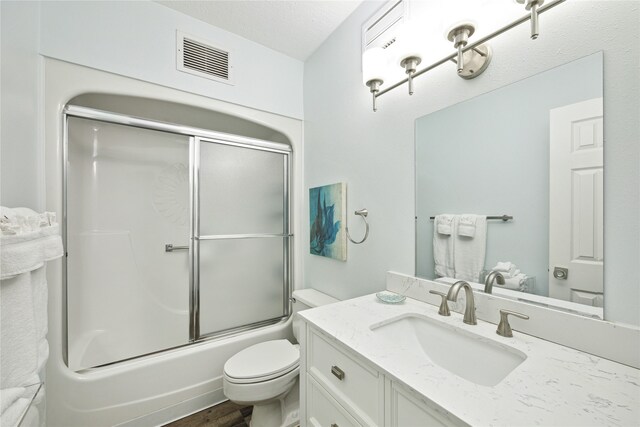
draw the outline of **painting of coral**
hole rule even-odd
[[[346,261],[346,234],[344,228],[344,220],[346,213],[346,187],[345,183],[335,183],[337,184],[327,185],[309,189],[310,217],[310,250],[311,254],[333,258],[339,260]]]

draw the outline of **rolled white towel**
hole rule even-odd
[[[520,274],[521,272],[521,270],[517,269],[516,270],[512,272],[504,271],[499,271],[503,276],[506,279],[514,277]],[[498,271],[496,270],[491,270],[494,271]]]
[[[457,234],[463,236],[473,238],[476,233],[476,224],[477,216],[470,214],[465,214],[460,216],[457,230]]]
[[[445,235],[451,235],[453,228],[453,223],[454,215],[446,214],[442,214],[435,217],[435,221],[437,233]]]
[[[494,266],[491,270],[500,272],[506,277],[505,273],[511,277],[512,277],[517,273],[515,273],[517,268],[515,264],[511,262],[497,262],[496,266]]]
[[[504,287],[508,289],[517,290],[522,290],[525,283],[527,279],[527,275],[521,273],[513,277],[507,278],[505,278],[505,283]]]

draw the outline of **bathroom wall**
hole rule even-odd
[[[228,102],[301,120],[303,113],[302,94],[303,62],[150,1],[103,1],[73,2],[51,1],[1,1],[0,5],[2,57],[2,99],[1,204],[9,206],[25,206],[40,210],[44,209],[43,145],[40,137],[39,112],[42,55]],[[236,80],[233,86],[181,72],[176,69],[176,29],[231,50]]]
[[[253,42],[151,1],[97,1],[83,2],[43,1],[42,6],[42,33],[40,51],[43,55],[142,80],[298,119],[302,118],[302,62]],[[227,85],[176,70],[176,30],[201,38],[230,51],[235,75],[235,85]]]
[[[0,100],[1,117],[0,122],[0,158],[0,205],[16,207],[23,206],[39,210],[44,207],[43,184],[44,175],[42,157],[42,151],[39,146],[38,114],[39,84],[38,59],[39,25],[39,7],[37,2],[25,2],[1,1],[0,6],[1,83]]]
[[[347,263],[305,254],[305,284],[340,298],[351,297],[383,289],[387,269],[414,275],[414,187],[414,123],[416,118],[598,51],[604,51],[605,135],[608,144],[605,159],[605,316],[612,321],[640,325],[640,312],[636,309],[640,296],[640,272],[637,267],[640,259],[640,158],[639,154],[640,126],[640,92],[638,39],[639,3],[630,1],[574,1],[565,3],[541,17],[541,36],[536,42],[529,39],[529,25],[523,25],[492,41],[494,56],[491,65],[483,75],[470,81],[457,78],[453,65],[446,64],[419,78],[415,94],[409,98],[404,87],[379,98],[379,112],[371,112],[371,98],[361,79],[360,27],[382,3],[364,2],[305,63],[304,98],[305,130],[305,177],[307,187],[340,181],[348,183],[348,220],[352,234],[359,236],[362,229],[352,211],[363,206],[368,208],[371,233],[368,241],[358,246],[349,243]]]

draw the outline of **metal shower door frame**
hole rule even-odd
[[[190,334],[193,341],[227,335],[231,333],[240,332],[279,322],[289,317],[291,313],[290,301],[291,285],[291,248],[290,239],[294,236],[290,232],[290,179],[289,175],[291,150],[283,144],[287,149],[258,146],[240,141],[230,141],[225,139],[195,136],[193,143],[193,158],[191,163],[190,177],[193,181],[192,189],[194,193],[192,198],[191,217],[191,227],[190,249],[194,254],[191,259],[193,263],[190,280],[191,285],[190,304]],[[200,328],[200,241],[208,240],[255,239],[253,238],[283,238],[283,316],[229,329],[206,334],[202,334]],[[282,234],[265,233],[200,235],[200,151],[201,143],[211,143],[282,154],[283,158],[283,213],[283,230]]]
[[[62,112],[62,210],[62,237],[66,255],[63,260],[63,311],[65,328],[63,332],[64,346],[63,359],[68,366],[68,255],[66,251],[68,239],[68,203],[68,179],[69,157],[68,141],[69,133],[69,118],[79,118],[126,126],[170,133],[189,137],[189,231],[189,342],[182,345],[111,362],[102,366],[106,366],[218,338],[236,335],[255,329],[284,322],[291,316],[291,283],[292,273],[291,216],[290,190],[291,186],[291,147],[286,144],[219,132],[193,127],[120,114],[82,106],[66,105]],[[283,155],[283,170],[284,180],[283,197],[284,209],[282,234],[256,234],[212,235],[200,236],[199,196],[200,146],[202,142],[220,144],[276,153]],[[283,315],[278,317],[208,334],[200,334],[199,244],[201,240],[245,239],[248,238],[283,238]]]

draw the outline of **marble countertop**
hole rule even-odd
[[[514,331],[514,338],[504,338],[495,333],[496,325],[478,320],[478,325],[465,325],[460,314],[452,312],[450,317],[439,316],[435,306],[409,298],[402,304],[393,305],[381,303],[373,294],[304,311],[299,313],[304,320],[351,349],[374,365],[388,376],[404,384],[466,423],[476,426],[494,425],[523,426],[537,425],[554,426],[640,426],[640,370]],[[416,313],[459,328],[521,351],[527,355],[527,359],[498,384],[492,387],[478,385],[459,377],[431,361],[419,351],[409,351],[377,335],[369,327],[409,313]]]

